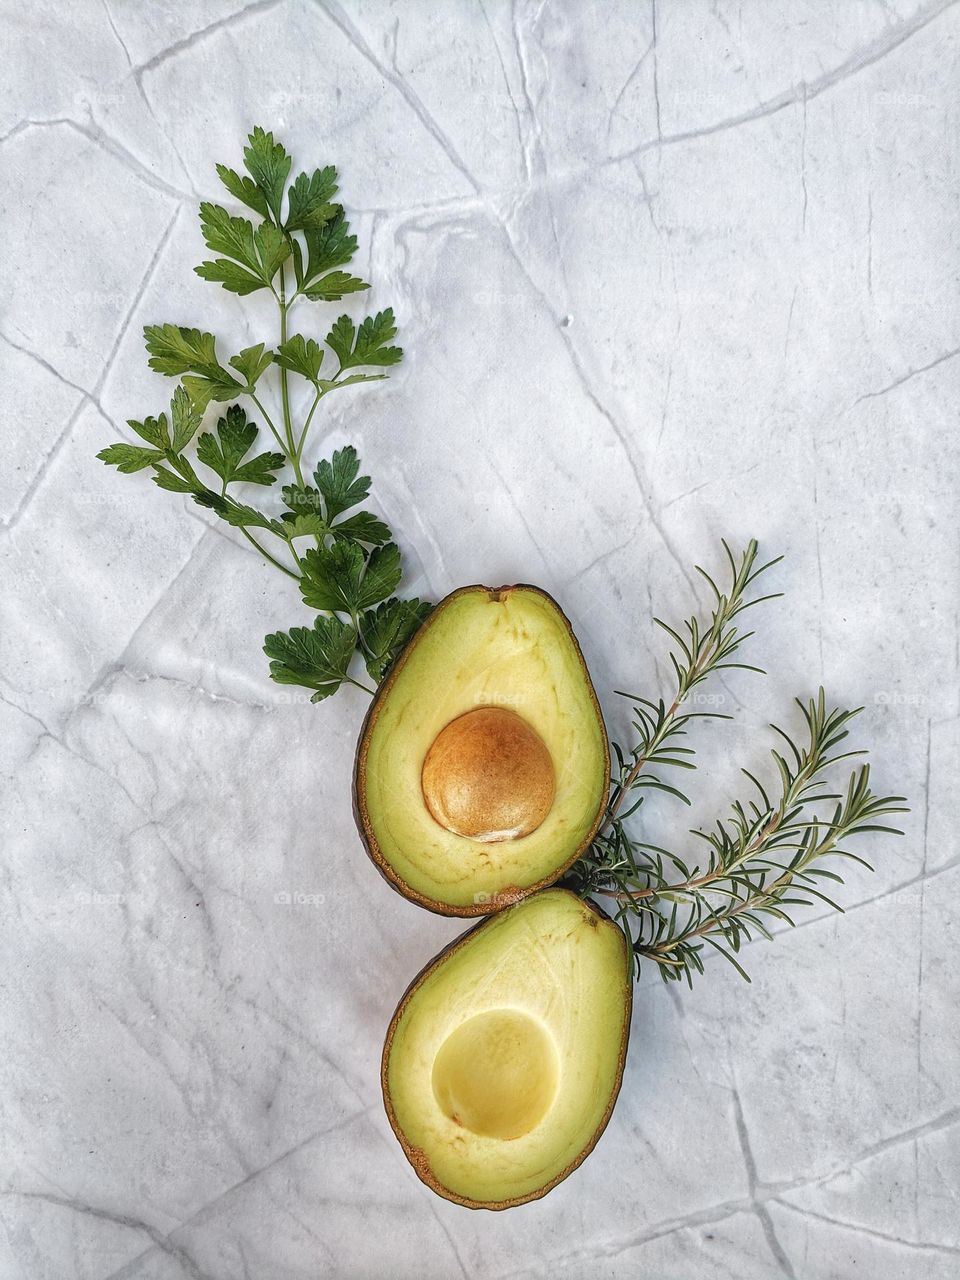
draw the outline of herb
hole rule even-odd
[[[731,718],[715,712],[685,710],[691,690],[712,673],[728,668],[761,669],[730,659],[753,632],[740,633],[732,623],[745,610],[776,595],[746,597],[757,578],[779,560],[755,568],[757,544],[752,540],[737,562],[724,542],[732,580],[725,594],[698,565],[715,596],[708,626],[690,617],[682,633],[656,618],[675,643],[670,656],[678,686],[670,706],[632,695],[637,742],[628,752],[613,742],[616,763],[605,820],[587,853],[569,872],[566,883],[581,895],[612,898],[616,917],[630,940],[638,977],[644,961],[656,964],[664,980],[685,979],[692,985],[693,972],[703,973],[703,946],[718,950],[749,981],[735,954],[756,933],[769,938],[772,918],[792,924],[790,909],[819,901],[842,910],[823,890],[823,882],[843,883],[837,871],[821,864],[828,855],[870,865],[842,845],[852,836],[872,832],[902,833],[877,819],[905,811],[902,796],[876,796],[869,787],[869,766],[863,765],[851,772],[843,793],[827,790],[825,774],[839,762],[865,753],[857,750],[837,751],[857,710],[828,709],[823,689],[808,703],[796,700],[805,722],[805,741],[797,742],[783,728],[771,726],[786,746],[772,751],[779,785],[774,799],[753,773],[743,770],[757,794],[749,802],[734,801],[730,815],[708,830],[691,830],[709,849],[702,863],[632,836],[627,822],[641,807],[646,789],[662,790],[688,803],[687,797],[651,769],[694,769],[693,750],[677,743],[696,717]],[[820,815],[823,803],[832,806],[828,817]],[[625,811],[624,804],[633,792],[637,797]]]
[[[272,679],[313,689],[312,702],[327,698],[344,683],[366,686],[348,674],[358,652],[375,683],[431,609],[424,601],[393,598],[402,576],[401,556],[385,523],[369,510],[353,510],[368,499],[371,478],[361,475],[357,451],[348,445],[318,463],[308,484],[304,476],[304,453],[318,405],[333,391],[386,378],[383,370],[401,362],[403,350],[392,344],[397,332],[391,308],[366,317],[358,326],[347,314],[335,320],[323,341],[289,331],[289,316],[297,300],[335,301],[370,286],[342,269],[352,261],[358,246],[336,196],[338,171],[332,166],[299,175],[287,186],[293,160],[271,134],[255,127],[243,152],[245,174],[218,164],[217,173],[231,196],[259,216],[257,224],[209,201],[200,205],[201,234],[214,257],[195,268],[198,275],[242,296],[269,290],[279,309],[279,336],[274,348],[257,342],[222,361],[214,334],[173,324],[147,325],[143,331],[152,370],[180,380],[167,413],[127,423],[143,444],[113,443],[96,456],[125,475],[148,469],[160,488],[189,497],[239,531],[271,565],[298,581],[304,603],[320,613],[313,627],[297,627],[265,638]],[[281,487],[283,510],[266,512],[228,491],[233,485],[272,487],[288,467],[294,481]],[[277,447],[255,452],[260,430],[241,403],[230,403],[211,430],[196,436],[209,405],[244,399],[250,400]],[[300,420],[291,411],[290,375],[307,381],[314,394]],[[273,419],[259,397],[274,366],[279,386],[280,413]]]

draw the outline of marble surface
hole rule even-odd
[[[4,1280],[296,1280],[302,1277],[615,1277],[942,1280],[960,1275],[960,1050],[957,1035],[960,869],[952,810],[958,757],[958,120],[960,6],[940,0],[579,3],[487,0],[446,5],[288,0],[4,2],[0,22],[8,55],[0,91],[3,242],[0,312],[5,464],[0,473],[0,654],[2,818],[0,1277]],[[795,932],[747,949],[752,986],[717,959],[691,995],[640,982],[623,1096],[604,1139],[582,1169],[544,1200],[500,1215],[468,1212],[431,1196],[408,1168],[383,1115],[376,1076],[384,1027],[406,982],[459,928],[394,896],[360,852],[347,794],[362,694],[311,708],[266,680],[261,636],[302,617],[295,590],[226,529],[141,478],[116,477],[93,457],[132,417],[159,411],[171,388],[146,368],[140,328],[157,320],[210,326],[242,345],[273,333],[268,313],[200,281],[197,208],[253,123],[276,129],[303,164],[338,163],[376,305],[395,305],[409,357],[390,381],[330,404],[316,448],[355,441],[374,474],[377,503],[403,538],[411,588],[436,598],[463,582],[533,580],[558,596],[575,622],[615,734],[628,731],[614,688],[665,689],[670,673],[650,613],[682,618],[698,599],[693,562],[718,568],[721,536],[787,555],[751,651],[770,676],[734,673],[713,691],[736,725],[702,728],[696,815],[719,811],[742,763],[765,768],[769,722],[823,681],[836,700],[859,704],[879,786],[910,796],[905,839],[874,842],[875,875],[855,871],[840,894],[848,913],[808,912]],[[668,801],[647,810],[650,828],[682,842],[689,817]]]

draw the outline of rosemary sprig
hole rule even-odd
[[[757,566],[758,543],[752,539],[737,560],[724,540],[722,544],[730,569],[730,584],[724,592],[701,566],[694,566],[711,588],[715,603],[706,625],[695,615],[685,621],[682,634],[658,617],[653,621],[672,638],[677,651],[669,654],[676,678],[676,689],[669,705],[662,699],[655,703],[643,697],[616,691],[634,703],[632,725],[638,738],[629,752],[614,740],[611,745],[616,764],[605,819],[589,851],[568,873],[567,883],[585,895],[603,891],[611,879],[631,882],[649,874],[647,861],[636,862],[636,850],[672,857],[669,853],[631,840],[624,825],[641,807],[647,790],[661,790],[690,804],[686,794],[651,770],[669,768],[693,770],[693,749],[679,744],[693,719],[730,719],[718,711],[689,710],[692,691],[717,671],[736,668],[760,672],[760,668],[731,659],[753,632],[739,632],[733,621],[748,608],[783,594],[775,593],[748,598],[749,590],[761,575],[780,561],[782,556]],[[626,809],[624,805],[631,795],[635,797]]]
[[[806,726],[806,740],[800,745],[778,725],[771,726],[786,745],[772,752],[780,789],[774,801],[754,773],[744,770],[757,792],[753,800],[734,802],[731,815],[707,831],[692,831],[710,849],[702,865],[629,835],[625,821],[638,807],[619,813],[626,786],[639,786],[643,768],[651,762],[695,765],[671,758],[678,748],[662,753],[662,744],[683,731],[685,722],[699,713],[676,713],[679,703],[635,723],[640,739],[625,772],[622,754],[617,748],[619,777],[613,780],[607,821],[585,858],[574,867],[567,883],[584,896],[604,896],[614,901],[616,917],[630,939],[638,975],[644,961],[655,963],[664,980],[685,979],[703,971],[704,946],[718,950],[750,981],[735,953],[756,933],[772,937],[764,916],[793,924],[789,909],[819,901],[842,911],[819,887],[823,881],[843,882],[837,871],[820,865],[825,856],[851,859],[872,870],[869,863],[843,846],[850,837],[869,832],[902,833],[877,819],[905,811],[902,796],[877,796],[870,790],[868,765],[852,771],[844,793],[828,791],[825,773],[841,761],[864,754],[858,750],[836,750],[848,735],[848,724],[861,709],[828,708],[823,688],[808,704],[797,700]],[[738,568],[725,545],[735,575],[729,597],[718,596],[711,624],[717,651],[727,656],[744,639],[717,627],[718,615],[731,608],[740,582],[740,595],[762,569],[750,573],[757,544],[750,543]],[[680,689],[697,675],[698,648],[667,627],[681,648],[684,664],[673,658]],[[835,801],[831,818],[818,817],[817,805]],[[699,637],[695,620],[686,625],[692,641]],[[724,665],[724,658],[702,668],[706,672]],[[679,794],[655,778],[649,784]],[[759,600],[736,606],[736,613]],[[648,709],[655,705],[638,699]]]

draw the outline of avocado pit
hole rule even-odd
[[[452,719],[436,736],[425,757],[420,779],[424,801],[433,819],[448,831],[483,843],[516,839],[530,834],[542,824],[554,802],[556,780],[553,760],[544,742],[534,728],[516,712],[502,707],[482,706]]]

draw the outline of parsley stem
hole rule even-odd
[[[308,414],[301,432],[297,446],[296,455],[298,459],[301,457],[310,425],[317,407],[324,393],[318,389],[314,401]]]
[[[244,526],[239,529],[244,536],[256,549],[263,557],[281,571],[295,580],[299,581],[299,575],[274,557],[271,553],[267,551]]]
[[[304,484],[299,455],[294,441],[289,399],[288,374],[287,369],[281,366],[281,399],[285,433],[287,444],[287,455],[293,467],[298,484],[302,488]],[[281,263],[279,278],[280,344],[285,345],[287,338],[286,267]]]
[[[349,676],[344,677],[345,682],[351,684],[365,692],[371,696],[374,696],[376,691],[370,688],[361,682]]]
[[[251,392],[251,397],[262,415],[282,451],[286,454],[286,444],[278,432],[272,420],[261,402],[255,393]]]

